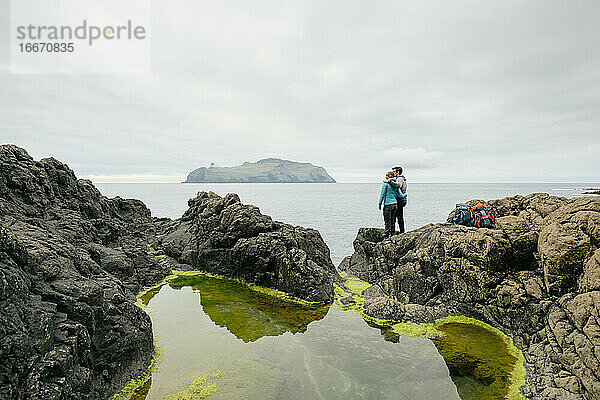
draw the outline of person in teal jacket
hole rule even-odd
[[[380,194],[378,205],[380,210],[381,210],[383,203],[384,232],[384,239],[391,237],[394,232],[395,227],[395,223],[397,202],[396,197],[405,198],[406,194],[396,190],[386,183],[383,183]],[[386,174],[386,180],[395,176],[394,172],[390,171]]]

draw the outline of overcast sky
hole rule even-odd
[[[0,142],[20,145],[36,158],[53,156],[68,164],[80,176],[91,177],[96,181],[181,181],[190,170],[212,163],[228,166],[272,156],[322,165],[340,182],[379,182],[382,174],[394,164],[403,165],[411,182],[463,181],[517,181],[600,182],[600,1],[505,0],[499,1],[336,1],[188,0],[152,1],[152,75],[18,75],[9,73],[8,47],[10,23],[7,0],[0,0]]]

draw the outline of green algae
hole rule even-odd
[[[147,305],[152,298],[159,292],[162,287],[167,281],[168,277],[166,278],[158,284],[145,289],[139,292],[136,297],[136,301],[135,305],[139,307],[144,310]]]
[[[368,283],[357,278],[348,278],[345,282],[346,287],[354,294],[358,295],[360,296],[364,290],[368,288],[373,285]]]
[[[418,337],[426,337],[432,339],[441,336],[441,332],[438,331],[433,324],[421,324],[410,322],[405,321],[392,325],[392,331],[397,334],[405,336]]]
[[[130,400],[145,399],[145,394],[143,388],[148,385],[153,373],[157,371],[163,354],[163,348],[158,343],[156,338],[154,338],[154,352],[149,366],[145,372],[132,380],[118,393],[112,396],[111,400]],[[141,398],[140,392],[144,394]]]
[[[462,400],[475,400],[480,398],[482,392],[485,388],[485,384],[481,382],[475,378],[471,376],[451,376],[452,379],[457,389],[459,396]]]
[[[460,323],[447,323],[437,327],[444,334],[432,340],[448,366],[452,376],[471,376],[486,385],[476,398],[480,399],[506,399],[511,381],[511,372],[517,360],[509,353],[502,339],[488,330],[477,325]]]
[[[200,300],[203,310],[215,324],[228,330],[239,339],[245,342],[251,342],[265,336],[277,336],[286,332],[297,333],[305,332],[311,322],[324,318],[327,313],[328,306],[308,306],[294,302],[287,302],[259,291],[253,290],[247,286],[232,280],[227,281],[204,275],[183,275],[169,281],[169,286],[176,289],[188,286],[200,292]]]
[[[144,400],[146,399],[152,385],[152,377],[149,378],[149,379],[137,388],[136,388],[132,394],[129,398],[129,400]]]
[[[334,284],[334,303],[338,309],[345,310],[353,310],[359,314],[362,309],[365,299],[358,294],[353,291],[347,291],[342,288],[336,284]],[[354,303],[347,304],[343,304],[340,299],[350,297],[354,300]]]
[[[214,381],[214,380],[223,376],[223,375],[219,370],[214,373],[207,373],[201,376],[199,376],[185,383],[179,391],[163,398],[162,400],[197,400],[204,399],[214,394],[219,389]]]

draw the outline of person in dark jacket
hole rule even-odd
[[[378,204],[380,211],[383,203],[384,232],[384,239],[389,238],[394,233],[397,204],[397,197],[401,199],[406,197],[406,194],[396,190],[385,181],[382,186]],[[391,171],[386,174],[386,180],[390,180],[394,177],[395,173]]]
[[[401,193],[406,195],[403,197],[397,196],[397,201],[396,214],[395,218],[398,222],[399,230],[400,234],[405,232],[405,226],[403,212],[404,207],[407,205],[407,198],[406,194],[407,188],[406,178],[402,174],[403,170],[402,167],[397,166],[393,168],[394,177],[386,180],[391,187],[395,189],[396,194]],[[395,222],[393,228],[395,230]]]

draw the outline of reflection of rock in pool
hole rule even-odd
[[[445,360],[452,376],[471,376],[486,386],[476,395],[475,399],[504,399],[509,389],[512,372],[517,359],[509,353],[506,344],[501,338],[490,331],[478,325],[459,323],[448,323],[436,327],[445,335],[433,340],[438,350]]]
[[[311,307],[289,302],[256,292],[244,285],[232,280],[218,279],[202,275],[194,276],[181,276],[168,282],[172,288],[177,289],[188,286],[200,292],[200,299],[203,310],[216,325],[226,328],[239,339],[245,342],[252,342],[264,336],[276,336],[288,332],[294,333],[305,332],[309,323],[324,318],[329,306],[315,306]]]
[[[515,366],[519,360],[511,354],[503,338],[489,329],[474,323],[454,322],[444,322],[433,326],[427,325],[435,345],[446,364],[463,400],[486,400],[512,398],[511,396],[507,396],[511,387],[511,381]],[[387,341],[397,342],[399,335],[391,329],[385,332],[384,336]],[[435,332],[439,334],[431,334]]]

